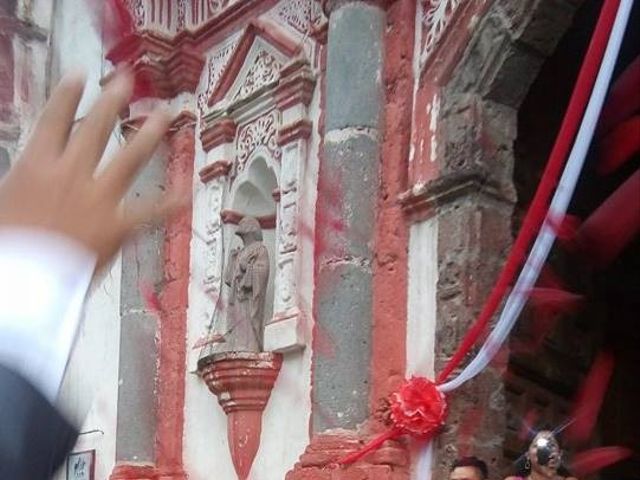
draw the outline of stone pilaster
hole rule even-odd
[[[404,478],[406,461],[401,451],[399,457],[369,458],[349,468],[335,468],[335,462],[343,455],[357,448],[364,437],[370,416],[373,292],[373,245],[379,184],[382,118],[384,95],[382,82],[385,12],[380,6],[359,1],[349,2],[329,2],[324,6],[330,16],[329,21],[324,84],[324,141],[321,151],[316,209],[314,319],[315,317],[312,405],[312,440],[300,460],[286,476],[287,480],[322,478],[369,478],[392,479]],[[331,342],[330,354],[320,345],[320,341]]]
[[[379,179],[380,131],[383,97],[382,78],[383,33],[385,13],[378,7],[362,2],[336,3],[329,20],[325,97],[326,101],[324,153],[320,164],[316,213],[316,286],[314,303],[316,327],[334,343],[334,355],[323,355],[317,351],[314,359],[313,430],[317,433],[333,428],[354,429],[368,418],[370,385],[372,294],[372,246]],[[327,218],[338,218],[343,225],[336,229],[327,224]]]
[[[159,291],[164,278],[163,270],[164,228],[156,228],[141,234],[132,242],[122,249],[122,276],[120,308],[121,321],[117,428],[116,439],[116,467],[110,479],[141,479],[154,478],[155,466],[155,443],[157,428],[157,406],[156,395],[158,368],[158,348],[156,340],[159,333],[159,314],[145,299],[145,289],[154,292]],[[154,158],[143,171],[130,191],[128,198],[133,204],[137,198],[151,198],[163,194],[165,183],[165,163],[163,158]],[[128,122],[124,125],[125,135],[135,128],[139,122]]]
[[[184,480],[186,476],[182,463],[185,389],[185,380],[188,291],[190,274],[190,249],[192,217],[192,210],[188,208],[166,222],[164,245],[164,280],[160,298],[162,321],[160,327],[158,387],[157,389],[158,407],[156,458],[159,475],[158,480]],[[169,148],[166,175],[166,182],[169,190],[192,184],[195,149],[195,116],[187,112],[181,112],[170,131],[167,144]]]

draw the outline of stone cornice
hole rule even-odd
[[[228,209],[224,209],[220,214],[223,224],[227,224],[238,225],[239,223],[246,215],[234,210]],[[259,224],[262,229],[274,229],[276,225],[276,214],[271,215],[261,216],[255,217]]]
[[[209,151],[217,146],[226,143],[230,143],[234,141],[237,129],[237,125],[234,119],[228,116],[224,116],[212,121],[210,124],[205,124],[201,130],[201,139],[204,150]]]
[[[175,117],[169,129],[168,133],[172,134],[185,128],[195,128],[196,120],[196,115],[192,112],[185,110],[183,110]]]
[[[230,171],[232,166],[232,162],[225,160],[219,160],[201,169],[199,173],[199,177],[204,184],[216,178],[223,176],[227,176]]]
[[[469,194],[480,193],[503,202],[512,203],[503,193],[498,184],[490,179],[487,174],[479,169],[451,173],[426,183],[415,186],[399,196],[399,201],[405,213],[412,217],[429,217],[435,212],[436,208],[450,203]]]
[[[285,66],[281,71],[281,77],[275,90],[275,97],[277,106],[282,110],[299,103],[308,106],[311,101],[315,87],[316,81],[308,62],[304,59],[296,59]]]
[[[159,98],[171,98],[182,92],[195,92],[204,64],[204,57],[197,49],[193,40],[176,43],[174,40],[147,30],[142,32],[128,35],[107,53],[106,58],[115,64],[127,63],[133,66],[134,72],[138,81],[138,91],[133,94],[136,96],[151,96]]]
[[[277,142],[279,147],[299,139],[307,139],[311,136],[312,130],[312,122],[308,120],[302,119],[294,123],[281,127],[278,132]]]

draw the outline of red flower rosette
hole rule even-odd
[[[427,440],[433,437],[445,422],[447,411],[447,406],[444,394],[438,390],[435,383],[423,377],[412,377],[401,385],[398,391],[391,394],[389,401],[390,405],[390,419],[393,426],[387,431],[378,436],[365,445],[359,450],[338,461],[341,465],[354,463],[369,453],[381,447],[385,441],[397,438],[405,434],[410,435],[421,440]]]
[[[434,433],[444,425],[447,412],[447,406],[444,394],[437,389],[435,383],[423,377],[413,377],[401,385],[399,390],[391,395],[391,403],[390,407],[391,419],[395,428],[405,433],[420,439],[426,439],[432,437]]]

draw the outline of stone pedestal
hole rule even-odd
[[[239,479],[244,480],[248,477],[254,459],[260,444],[263,411],[268,401],[282,364],[282,355],[268,352],[226,352],[203,357],[198,363],[198,370],[211,392],[216,395],[220,404],[228,417],[227,430],[229,447],[233,463]]]
[[[135,464],[128,463],[126,464],[119,464],[115,466],[113,471],[108,480],[158,480],[158,472],[155,466],[151,465]]]

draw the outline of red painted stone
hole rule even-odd
[[[209,124],[205,124],[201,130],[201,138],[203,149],[207,152],[219,145],[234,142],[236,133],[237,126],[234,120],[228,117],[223,117]]]
[[[303,119],[289,125],[283,126],[279,131],[277,141],[278,145],[283,146],[296,140],[301,139],[307,139],[311,136],[312,130],[312,122]]]
[[[147,465],[123,464],[119,464],[115,466],[113,471],[108,480],[158,480],[158,472],[155,466]]]
[[[183,444],[184,404],[186,349],[186,333],[188,298],[191,227],[191,209],[190,207],[166,223],[164,251],[164,283],[160,296],[162,311],[160,326],[159,362],[157,388],[158,410],[158,420],[156,438],[156,458],[158,474],[157,480],[182,480],[186,478],[182,462]],[[193,169],[195,137],[192,114],[184,113],[179,115],[171,129],[168,141],[170,149],[166,175],[168,188],[172,188],[193,177]]]
[[[199,173],[199,177],[203,183],[207,183],[212,180],[219,177],[228,175],[230,171],[232,166],[232,162],[227,160],[219,160],[201,169]]]
[[[368,455],[363,459],[352,465],[342,467],[337,465],[337,460],[360,449],[369,438],[361,438],[353,432],[343,431],[329,432],[314,436],[310,444],[292,470],[287,473],[285,480],[347,480],[362,479],[391,480],[405,480],[409,478],[408,466],[409,462],[409,457],[404,444],[398,441],[388,441],[378,450]]]
[[[282,364],[282,355],[270,352],[227,352],[204,357],[198,363],[198,370],[211,392],[217,396],[220,404],[228,417],[227,430],[230,452],[236,472],[240,480],[245,480],[248,476],[260,443],[262,420],[262,413],[265,409]]]

